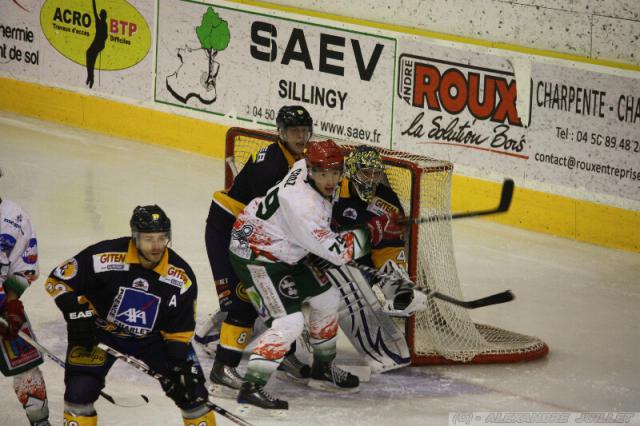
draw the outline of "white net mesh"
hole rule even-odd
[[[427,287],[459,299],[463,299],[454,258],[450,214],[450,200],[452,168],[451,163],[416,155],[381,149],[386,166],[386,174],[390,185],[397,194],[407,215],[413,218],[436,216],[440,219],[412,226],[407,240],[409,260],[409,271],[418,286]],[[458,362],[468,363],[501,362],[510,362],[534,359],[545,355],[548,349],[544,342],[537,338],[515,333],[495,327],[473,323],[466,309],[439,300],[431,299],[427,310],[419,313],[407,325],[407,336],[413,363],[419,365]],[[253,153],[276,140],[276,134],[235,128],[229,130],[227,137],[227,164],[239,171]],[[227,175],[227,187],[231,183],[232,175],[229,171]],[[353,146],[341,143],[347,150]]]

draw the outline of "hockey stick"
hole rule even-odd
[[[445,301],[452,304],[468,309],[473,309],[508,302],[516,298],[510,290],[509,290],[484,297],[479,299],[468,301],[463,301],[450,296],[446,295],[434,290],[418,288],[413,282],[399,277],[395,274],[383,273],[374,268],[354,262],[349,262],[349,265],[354,267],[366,274],[378,279],[383,280],[389,279],[396,280],[400,279],[411,285],[415,289],[430,297]]]
[[[498,207],[493,209],[474,211],[459,213],[455,213],[451,215],[451,219],[456,219],[474,217],[497,214],[508,212],[512,200],[514,189],[514,183],[512,179],[506,178],[503,183],[500,201]],[[402,221],[402,223],[411,224],[420,224],[425,222],[448,219],[448,215],[433,215],[435,216],[430,216],[418,218],[412,218]]]
[[[122,353],[114,349],[103,343],[99,343],[98,347],[116,358],[121,360],[156,379],[164,384],[172,380],[150,368],[143,362],[134,357]],[[252,424],[235,415],[216,404],[206,399],[198,398],[197,402],[201,402],[220,415],[237,424],[243,426],[252,426]]]
[[[49,350],[23,331],[19,331],[17,335],[30,345],[34,347],[43,353],[58,365],[64,369],[66,363],[59,358]],[[128,402],[119,398],[117,399],[103,391],[100,391],[100,395],[105,399],[116,406],[125,407],[137,407],[145,405],[149,401],[148,397],[143,394],[139,395],[145,402]],[[0,318],[0,324],[4,327],[8,327],[8,325],[4,318]]]

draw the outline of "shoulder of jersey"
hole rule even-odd
[[[271,159],[278,156],[282,156],[282,152],[280,146],[276,141],[260,149],[256,154],[255,163],[261,163]]]
[[[169,248],[169,263],[166,275],[160,276],[159,281],[180,289],[180,294],[184,293],[192,287],[194,283],[192,279],[193,273],[188,263],[181,258],[176,252]]]

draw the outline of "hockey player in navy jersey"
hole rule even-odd
[[[243,380],[236,369],[240,362],[243,351],[249,342],[253,324],[257,315],[246,293],[244,284],[238,279],[229,262],[229,245],[232,227],[238,213],[253,199],[264,195],[267,190],[283,178],[295,162],[301,158],[313,131],[313,121],[306,109],[300,106],[284,106],[279,111],[276,118],[279,140],[265,147],[251,157],[235,178],[230,189],[214,192],[205,230],[205,239],[207,251],[216,286],[221,311],[213,318],[223,316],[224,320],[220,327],[220,339],[215,352],[215,359],[210,375],[213,386],[213,393],[222,396],[235,395]],[[309,367],[301,363],[293,353],[294,348],[281,365],[281,369],[294,378],[305,380],[309,377]],[[201,341],[204,336],[197,335],[195,339]],[[217,328],[214,323],[210,328]]]
[[[94,404],[105,384],[105,378],[116,359],[95,346],[100,342],[141,360],[154,370],[171,379],[162,388],[181,410],[185,425],[216,425],[214,414],[204,403],[208,395],[202,370],[190,342],[194,333],[197,286],[195,275],[189,265],[168,246],[171,240],[171,222],[163,210],[156,205],[135,207],[130,222],[132,235],[99,242],[83,250],[53,270],[45,284],[46,290],[53,297],[67,324],[68,343],[65,373],[64,416],[65,423],[86,426],[98,424]]]

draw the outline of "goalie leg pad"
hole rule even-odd
[[[215,314],[211,315],[207,320],[198,327],[194,336],[195,341],[203,345],[208,345],[215,342],[216,346],[220,338],[220,328],[227,315],[226,311],[218,310]]]
[[[410,364],[410,353],[403,333],[398,325],[383,311],[381,303],[373,292],[368,282],[359,270],[350,266],[345,266],[326,272],[329,278],[340,294],[340,309],[339,324],[345,335],[371,368],[373,372],[383,372],[403,367]]]

